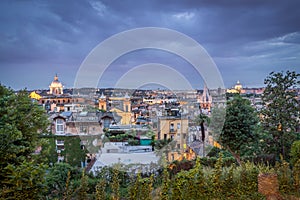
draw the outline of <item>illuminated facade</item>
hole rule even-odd
[[[187,146],[186,141],[187,143],[188,123],[188,119],[180,116],[179,111],[175,109],[170,109],[167,115],[159,118],[158,127],[158,139],[162,140],[166,140],[171,139],[172,141],[170,144],[165,147],[165,152],[168,161],[181,160],[183,156],[187,153]]]
[[[236,85],[232,88],[231,89],[227,89],[227,93],[244,93],[242,83],[241,85],[240,81],[237,81]]]
[[[112,97],[106,98],[103,93],[102,93],[99,99],[98,108],[101,110],[107,111],[112,113],[117,116],[115,118],[117,121],[119,117],[120,120],[116,122],[122,125],[127,125],[132,124],[133,118],[133,114],[131,111],[131,100],[127,93],[126,93],[124,97]]]
[[[55,95],[59,95],[63,94],[63,87],[62,83],[58,80],[58,76],[56,75],[55,74],[54,80],[52,82],[49,87],[50,89],[49,94]]]

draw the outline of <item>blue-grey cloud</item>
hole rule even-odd
[[[185,1],[175,0],[158,1],[160,0],[146,1],[133,0],[113,1],[108,0],[100,1],[94,0],[72,1],[13,1],[5,0],[0,2],[0,35],[1,39],[0,48],[0,82],[17,89],[27,87],[32,89],[47,87],[53,75],[58,73],[67,86],[71,87],[80,64],[92,49],[101,42],[114,34],[134,28],[149,26],[165,27],[179,31],[193,38],[203,45],[216,62],[224,78],[226,86],[230,86],[238,79],[250,86],[262,85],[262,80],[271,70],[283,70],[288,69],[299,70],[300,60],[300,22],[299,1],[265,0],[267,1],[253,0],[240,1],[236,0],[227,1],[219,0],[189,0]],[[182,70],[191,79],[200,80],[192,76],[192,70],[187,72],[183,69],[189,69],[188,65],[174,55],[163,54],[148,51],[125,56],[115,63],[108,73],[112,76],[119,71],[120,66],[130,69],[130,67],[149,62],[163,63]]]

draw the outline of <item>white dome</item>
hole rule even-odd
[[[50,85],[49,87],[50,89],[50,94],[57,94],[55,95],[59,94],[63,94],[63,87],[62,83],[58,80],[58,76],[56,75],[54,78],[54,79]]]
[[[58,87],[63,87],[61,83],[62,82],[57,81],[53,81],[50,86],[51,87],[55,88]]]

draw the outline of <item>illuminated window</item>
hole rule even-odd
[[[63,133],[64,131],[64,120],[62,119],[57,119],[56,122],[56,133]]]

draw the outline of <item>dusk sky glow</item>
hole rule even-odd
[[[223,78],[226,87],[232,87],[238,79],[246,87],[263,87],[263,79],[272,71],[279,71],[292,70],[300,73],[300,1],[294,0],[287,1],[277,0],[230,0],[226,1],[218,0],[188,0],[184,1],[174,0],[145,0],[99,1],[93,0],[71,1],[15,1],[5,0],[0,2],[0,34],[1,38],[0,49],[0,83],[17,90],[22,88],[35,89],[47,89],[56,73],[67,89],[73,87],[75,77],[80,65],[88,55],[97,45],[113,35],[130,29],[148,27],[158,27],[171,29],[184,34],[195,40],[203,46],[216,64]],[[147,49],[131,52],[122,56],[110,65],[99,87],[112,87],[114,82],[133,67],[149,63],[158,63],[172,67],[180,72],[196,89],[201,89],[203,85],[190,65],[177,55],[154,49]]]

